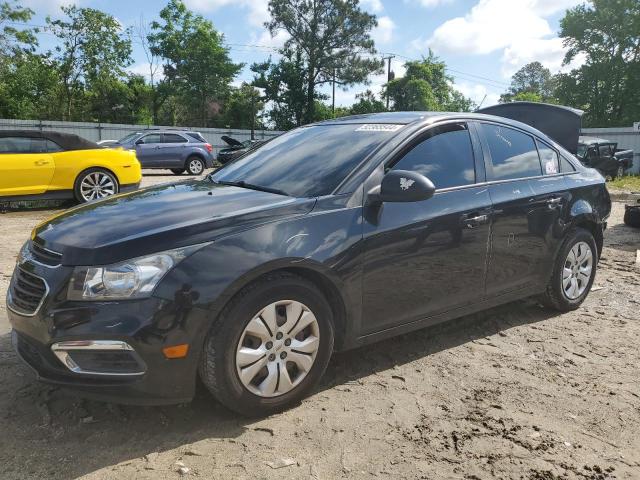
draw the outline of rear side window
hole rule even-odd
[[[576,171],[575,170],[575,168],[571,162],[563,156],[561,156],[561,170],[563,173]]]
[[[542,166],[542,170],[544,175],[553,175],[559,173],[559,160],[558,153],[553,149],[547,145],[541,142],[537,141],[538,151],[540,158]]]
[[[432,181],[437,189],[447,188],[466,185],[475,183],[475,166],[471,141],[467,125],[455,123],[434,128],[429,133],[429,137],[425,139],[414,147],[393,166],[393,170],[404,170],[413,171],[423,174]]]
[[[532,137],[526,134],[504,126],[489,124],[481,124],[481,128],[488,143],[493,165],[493,180],[501,180],[514,179],[538,176],[542,174],[541,166],[536,146]]]
[[[200,133],[196,132],[190,132],[186,134],[193,139],[199,142],[206,143],[206,141]]]
[[[163,143],[185,143],[186,139],[180,135],[174,134],[164,134],[163,137],[164,139]]]
[[[16,153],[21,154],[38,153],[42,153],[46,152],[46,140],[39,138],[17,137],[6,137],[4,138],[0,138],[0,153]]]

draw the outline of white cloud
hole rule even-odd
[[[19,4],[23,7],[30,8],[39,14],[62,14],[60,7],[65,6],[72,4],[79,5],[80,1],[78,0],[75,1],[71,0],[22,0]]]
[[[393,33],[396,26],[392,19],[387,16],[383,16],[378,18],[378,26],[372,30],[372,37],[377,44],[381,44],[390,43],[393,37]]]
[[[452,86],[466,97],[470,98],[478,105],[482,104],[482,107],[493,105],[498,103],[500,95],[494,91],[489,91],[484,85],[465,82],[457,82]]]
[[[405,3],[412,3],[417,4],[426,8],[432,8],[443,4],[450,3],[454,0],[405,0]]]
[[[138,75],[145,77],[145,79],[150,80],[150,63],[146,62],[135,64],[127,68],[127,71],[133,74]],[[158,64],[154,75],[154,79],[156,82],[164,78],[164,74],[162,66]]]
[[[233,6],[240,6],[249,10],[248,15],[249,23],[253,26],[262,27],[264,23],[269,20],[268,4],[268,0],[185,0],[186,5],[193,10],[206,13],[214,11],[220,7]]]
[[[279,30],[273,38],[268,30],[263,30],[260,35],[252,34],[250,38],[250,43],[259,46],[258,48],[263,47],[268,47],[273,48],[280,49],[284,44],[291,36],[287,32],[283,30]]]
[[[546,17],[581,3],[583,0],[481,0],[463,17],[456,17],[445,22],[437,28],[429,39],[418,38],[410,44],[414,49],[423,51],[430,46],[437,52],[465,54],[487,54],[502,50],[503,74],[507,77],[528,62],[538,60],[553,71],[560,70],[565,50],[560,39],[555,37]]]
[[[383,11],[384,7],[381,0],[361,0],[361,3],[364,8],[373,12],[374,13],[378,13]]]

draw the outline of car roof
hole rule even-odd
[[[414,111],[410,112],[387,112],[363,114],[348,116],[317,122],[312,125],[340,124],[394,124],[405,125],[424,120],[430,117],[434,117],[446,115],[446,112],[431,112]],[[454,113],[449,114],[454,115]]]
[[[42,138],[50,140],[58,145],[64,150],[86,150],[103,148],[96,143],[74,134],[64,133],[52,131],[28,130],[0,130],[0,138],[14,137],[37,138]]]
[[[584,136],[580,136],[579,139],[579,143],[586,144],[584,145],[599,144],[609,144],[616,143],[609,140],[604,139],[596,137]]]

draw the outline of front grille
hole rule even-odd
[[[138,356],[132,351],[108,351],[86,350],[68,350],[69,355],[75,364],[84,372],[91,372],[103,374],[135,374],[145,371],[136,357]]]
[[[9,289],[8,301],[8,305],[11,309],[20,314],[31,315],[35,314],[42,303],[48,291],[48,287],[43,279],[27,272],[18,266],[15,270]]]
[[[39,263],[49,266],[56,267],[61,264],[62,256],[61,254],[46,249],[40,246],[33,242],[30,242],[30,251],[33,257],[33,259]]]

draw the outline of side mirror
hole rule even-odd
[[[435,193],[435,186],[428,178],[421,174],[413,171],[394,170],[387,173],[383,178],[380,186],[372,189],[368,194],[368,203],[373,204],[378,204],[384,202],[415,202],[430,199]]]

